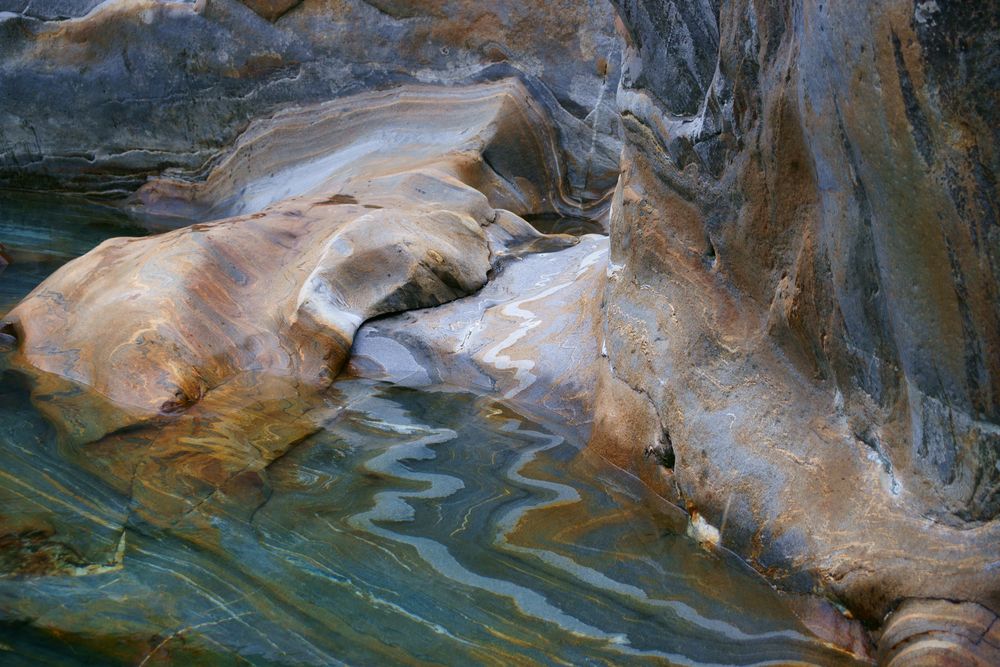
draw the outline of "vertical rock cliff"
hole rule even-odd
[[[627,142],[611,222],[611,265],[603,313],[607,356],[595,444],[606,451],[652,451],[673,468],[663,478],[682,499],[723,530],[722,539],[787,586],[825,589],[870,623],[877,624],[905,598],[949,598],[1000,608],[998,511],[1000,507],[1000,233],[997,222],[999,14],[994,3],[878,2],[617,0],[629,44],[618,98]]]

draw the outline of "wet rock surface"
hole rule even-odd
[[[6,462],[0,490],[4,513],[21,517],[17,551],[4,542],[4,566],[19,555],[20,575],[0,578],[0,643],[4,664],[220,664],[530,664],[606,662],[658,665],[666,662],[864,664],[863,657],[832,647],[802,619],[810,616],[729,555],[706,553],[684,534],[685,516],[625,473],[495,399],[453,389],[418,390],[368,381],[342,380],[323,393],[289,385],[266,400],[270,383],[263,375],[232,396],[230,410],[118,435],[75,450],[59,450],[46,420],[28,405],[16,372],[0,374],[0,413],[0,445]],[[196,465],[195,450],[246,442],[244,468],[211,494],[179,484],[179,473]],[[252,456],[269,439],[296,443],[265,467]],[[143,462],[130,484],[107,483],[129,463]],[[187,449],[161,459],[163,448],[180,440]],[[63,405],[57,394],[34,403]]]
[[[349,373],[415,387],[444,383],[496,395],[517,406],[525,414],[559,415],[568,438],[584,441],[589,434],[593,411],[593,396],[599,352],[596,310],[604,278],[608,245],[606,237],[586,235],[568,249],[513,256],[502,261],[488,284],[474,295],[434,309],[411,311],[368,323],[359,330],[351,354]]]

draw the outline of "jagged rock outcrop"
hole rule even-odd
[[[723,531],[723,543],[750,557],[758,568],[786,586],[827,591],[875,626],[905,598],[949,598],[1000,610],[1000,579],[997,575],[1000,496],[1000,238],[996,221],[997,153],[997,11],[987,4],[884,1],[860,5],[806,0],[732,3],[618,0],[630,43],[619,98],[626,138],[621,181],[612,207],[610,274],[603,317],[609,365],[599,394],[594,445],[606,450],[651,448],[672,453],[664,484]]]
[[[620,42],[614,31],[613,8],[603,0],[533,4],[510,1],[482,3],[459,0],[414,1],[306,0],[298,4],[217,0],[196,3],[153,0],[91,2],[0,0],[0,180],[0,184],[36,189],[69,188],[128,194],[146,178],[171,167],[190,178],[203,177],[212,159],[233,142],[251,120],[272,113],[292,103],[305,104],[407,83],[469,83],[518,76],[551,116],[566,168],[565,180],[582,200],[600,199],[614,183],[620,143],[613,95],[619,78]]]

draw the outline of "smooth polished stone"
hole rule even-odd
[[[563,416],[562,428],[584,438],[590,433],[601,337],[594,299],[599,299],[607,264],[608,238],[589,234],[571,248],[510,258],[500,264],[490,282],[474,295],[431,309],[411,311],[365,324],[356,336],[348,372],[411,386],[445,383],[490,393],[511,402],[529,414],[539,411]]]
[[[145,209],[191,213],[192,207],[229,208],[239,203],[253,213],[142,239],[113,239],[60,269],[4,318],[4,332],[19,340],[15,364],[74,382],[109,404],[91,430],[107,432],[186,411],[244,375],[265,371],[321,386],[330,382],[346,361],[356,329],[372,317],[441,304],[482,288],[494,263],[512,252],[530,252],[529,242],[565,244],[572,240],[543,236],[501,206],[522,211],[552,210],[562,204],[560,169],[544,111],[516,79],[474,86],[401,88],[291,111],[253,125],[201,184],[162,179],[151,182],[142,192]]]
[[[610,274],[602,313],[609,357],[598,396],[594,445],[605,451],[669,451],[667,476],[680,501],[717,527],[726,522],[724,542],[785,588],[825,592],[875,628],[906,599],[947,599],[1000,612],[1000,466],[1000,246],[996,223],[998,105],[993,103],[998,45],[996,12],[986,6],[882,0],[856,4],[805,0],[797,3],[705,2],[615,0],[630,40],[618,101],[626,137],[621,179],[611,210]],[[928,632],[917,643],[934,643]]]
[[[126,195],[165,169],[194,180],[231,145],[250,122],[294,105],[306,105],[407,84],[462,85],[517,76],[531,89],[554,123],[558,147],[566,156],[566,180],[578,199],[592,202],[605,198],[615,181],[621,144],[615,101],[622,47],[612,6],[607,0],[549,3],[495,0],[488,3],[466,0],[174,0],[6,0],[0,4],[0,145],[0,184],[38,190],[69,189]]]

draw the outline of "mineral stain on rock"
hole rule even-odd
[[[0,7],[0,346],[0,662],[15,664],[773,664],[1000,664],[1000,252],[997,127],[1000,15],[987,4],[884,0],[859,5],[803,0],[378,1],[40,0]]]

